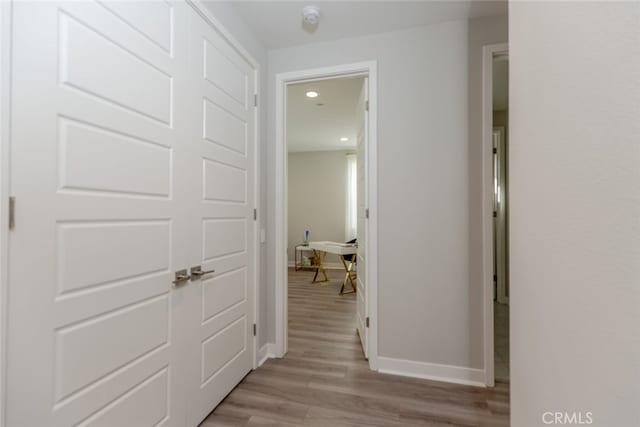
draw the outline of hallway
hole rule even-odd
[[[293,426],[387,426],[425,425],[432,426],[509,426],[509,391],[507,383],[499,383],[494,390],[462,386],[377,373],[369,370],[355,331],[355,294],[338,296],[342,272],[330,269],[331,284],[321,287],[310,284],[312,272],[289,270],[289,351],[283,359],[271,359],[247,376],[203,423],[201,427],[224,426],[263,426],[270,425]]]

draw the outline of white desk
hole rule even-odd
[[[316,271],[312,283],[329,282],[324,265],[324,259],[327,253],[339,255],[345,269],[345,275],[341,289],[340,294],[344,294],[344,289],[348,280],[352,286],[352,291],[347,293],[356,292],[357,287],[354,281],[355,275],[353,271],[354,262],[346,262],[344,256],[357,254],[357,244],[349,244],[337,242],[323,241],[316,242],[309,242],[308,247],[313,250],[317,261],[316,266]],[[321,272],[324,278],[323,280],[317,280],[318,276]]]

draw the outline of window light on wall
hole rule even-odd
[[[346,225],[345,242],[357,238],[357,159],[356,154],[347,154],[347,171],[346,212]]]

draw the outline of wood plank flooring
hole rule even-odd
[[[270,359],[262,366],[248,375],[202,423],[201,427],[224,426],[391,426],[467,426],[497,427],[509,425],[509,388],[507,383],[499,383],[492,389],[462,386],[377,373],[369,370],[355,330],[355,294],[338,295],[343,272],[329,271],[332,283],[321,287],[310,283],[313,273],[305,271],[289,273],[289,351],[283,359]]]

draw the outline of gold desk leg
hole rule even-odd
[[[344,257],[345,256],[339,256],[345,269],[345,274],[340,292],[340,295],[357,292],[357,288],[354,282],[352,274],[352,268],[355,262],[349,262],[348,267]],[[347,280],[351,283],[352,291],[344,292],[344,290]]]
[[[317,260],[316,271],[312,283],[323,283],[329,281],[326,271],[324,267],[324,259],[326,255],[326,252],[320,251],[314,249],[314,256]],[[323,280],[317,280],[319,273],[323,273],[322,274],[324,278]]]

